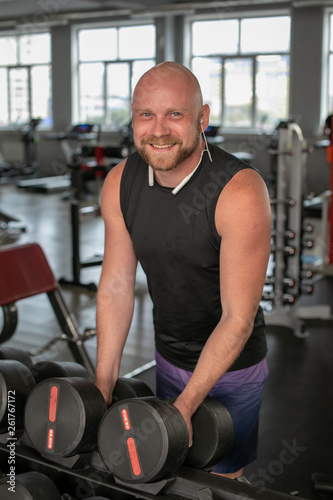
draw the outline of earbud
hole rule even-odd
[[[209,158],[211,162],[213,161],[211,155],[211,154],[208,147],[207,141],[203,127],[203,120],[200,120],[202,133],[205,143],[207,153],[208,153]]]

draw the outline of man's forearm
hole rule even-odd
[[[134,296],[126,296],[111,294],[100,289],[97,302],[97,351],[96,384],[103,394],[107,402],[111,403],[112,393],[113,389],[118,377],[120,364],[123,351],[132,319],[134,304]]]
[[[195,412],[198,407],[216,383],[226,372],[240,354],[250,335],[252,330],[252,325],[246,323],[233,320],[221,321],[212,333],[203,349],[195,369],[191,378],[181,395],[179,396],[177,406],[190,416]]]

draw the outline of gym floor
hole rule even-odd
[[[266,387],[261,414],[258,459],[245,469],[245,475],[256,487],[258,492],[266,488],[286,493],[299,493],[300,497],[311,500],[333,498],[333,494],[322,494],[314,491],[311,476],[314,472],[333,475],[333,364],[332,360],[333,346],[332,321],[320,320],[307,320],[308,338],[298,338],[287,328],[267,326],[269,377]],[[57,279],[64,277],[72,278],[71,253],[70,201],[64,199],[64,193],[38,193],[22,190],[11,184],[0,184],[0,209],[22,220],[27,228],[26,232],[8,235],[0,234],[0,244],[36,242],[42,246]],[[124,375],[150,362],[154,358],[153,331],[151,313],[151,302],[147,292],[144,275],[139,268],[137,277],[136,300],[133,322],[123,356],[120,375]],[[7,345],[19,347],[29,351],[39,348],[59,332],[58,325],[46,296],[38,296],[26,299],[18,303],[19,322],[17,330]],[[64,296],[70,310],[76,318],[82,330],[95,327],[96,293],[73,287],[63,287]],[[95,213],[88,212],[81,216],[80,234],[81,261],[103,253],[103,220]],[[330,304],[333,297],[333,278],[326,276],[316,282],[313,295],[301,298],[298,304],[306,306]],[[71,360],[71,356],[66,343],[60,341],[42,355],[35,356],[34,360],[47,359]],[[81,282],[98,284],[100,270],[98,266],[81,269]],[[86,341],[86,348],[94,363],[96,358],[96,339]]]

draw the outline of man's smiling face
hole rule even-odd
[[[164,171],[172,170],[189,158],[200,145],[200,114],[201,108],[196,99],[193,91],[185,78],[174,78],[159,73],[147,76],[139,83],[134,94],[132,107],[134,140],[137,150],[147,163],[152,166],[155,170]]]

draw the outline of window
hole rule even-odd
[[[211,108],[210,121],[212,125],[219,125],[225,128],[271,129],[275,127],[278,120],[287,118],[289,111],[289,60],[290,38],[290,16],[285,16],[198,21],[192,22],[192,69],[201,84],[205,103],[209,104]]]
[[[118,128],[129,124],[131,117],[131,96],[136,83],[143,73],[155,65],[155,25],[140,25],[138,26],[125,26],[101,28],[82,29],[78,30],[79,78],[79,108],[78,113],[80,122],[85,122]]]
[[[0,102],[0,126],[7,126],[11,124],[19,125],[27,123],[33,118],[41,118],[45,125],[52,126],[51,66],[51,41],[49,33],[39,33],[36,34],[0,36],[0,90],[2,98]]]

